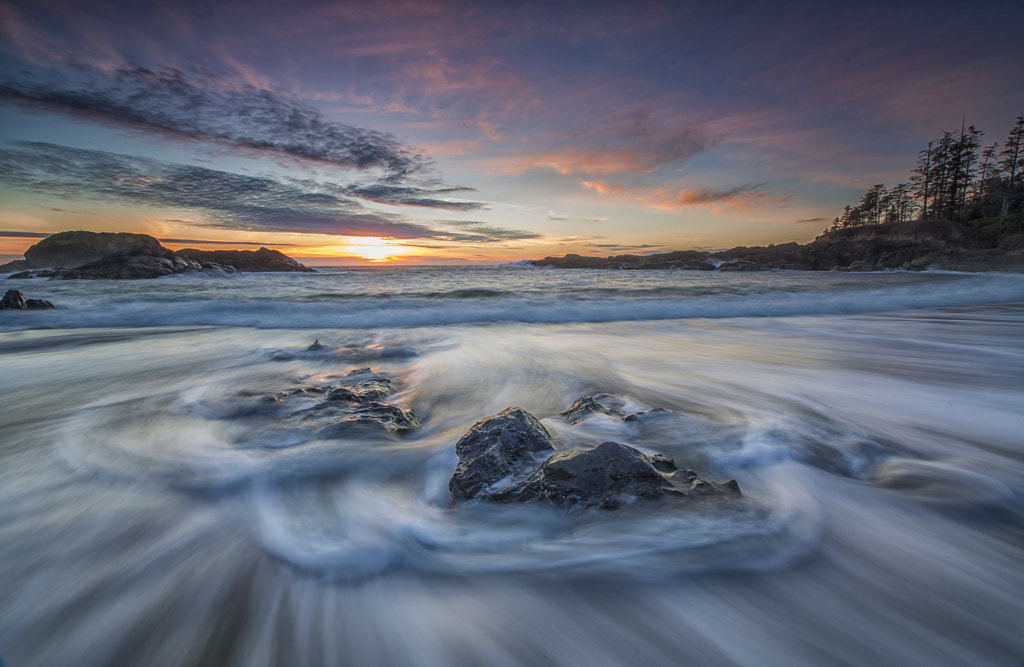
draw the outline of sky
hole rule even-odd
[[[352,2],[235,0],[129,2],[0,0],[0,261],[11,259],[48,234],[72,229],[147,232],[173,248],[276,248],[309,264],[420,263],[500,263],[570,253],[602,256],[810,241],[872,184],[905,182],[925,144],[966,121],[985,131],[984,144],[1003,140],[1024,108],[1024,2],[1001,2],[438,2],[427,0]]]

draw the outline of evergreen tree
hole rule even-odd
[[[1001,152],[999,166],[1003,176],[1003,196],[1000,216],[1004,221],[1011,209],[1020,209],[1020,201],[1024,196],[1024,141],[1024,114],[1017,117],[1016,125],[1012,128]]]

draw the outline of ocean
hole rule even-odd
[[[113,665],[1021,665],[1024,652],[1024,276],[1003,274],[620,271],[561,270],[507,266],[324,268],[320,273],[183,276],[135,282],[4,280],[1,286],[55,302],[55,311],[0,311],[0,659],[10,666]],[[714,480],[737,479],[743,495],[736,503],[631,503],[615,511],[566,512],[548,506],[452,504],[446,485],[457,463],[454,443],[476,422],[511,406],[523,407],[543,422],[561,448],[587,449],[609,439],[670,457]],[[298,389],[335,384],[362,367],[392,380],[397,392],[384,400],[414,412],[422,427],[404,435],[367,432],[337,435],[275,427],[289,412],[311,405]],[[631,422],[597,413],[574,425],[558,415],[582,395],[647,418]]]

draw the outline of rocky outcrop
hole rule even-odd
[[[631,500],[669,497],[677,499],[740,495],[735,479],[720,483],[705,479],[692,470],[678,470],[672,458],[656,454],[651,456],[621,443],[605,442],[592,449],[556,451],[549,433],[537,419],[521,408],[511,407],[496,416],[479,421],[455,445],[459,463],[449,482],[449,489],[455,501],[479,500],[496,503],[540,502],[574,510],[592,508],[613,509]],[[584,397],[572,407],[585,406],[592,408],[580,414],[588,414],[602,407],[589,397]],[[562,415],[574,413],[572,408]],[[543,455],[547,460],[537,461]]]
[[[547,430],[533,415],[518,407],[510,407],[495,416],[477,422],[456,444],[456,452],[459,457],[459,464],[449,482],[449,489],[454,499],[465,500],[478,497],[494,484],[519,473],[535,464],[535,458],[538,454],[554,451],[550,435]]]
[[[58,275],[63,279],[112,279],[116,280],[131,279],[149,279],[178,274],[203,272],[204,267],[195,261],[183,258],[169,250],[161,247],[156,249],[148,249],[117,253],[73,269],[61,270]]]
[[[28,269],[57,267],[74,268],[100,259],[116,253],[133,253],[143,251],[155,251],[162,248],[158,240],[150,235],[122,232],[118,233],[79,231],[68,231],[54,234],[38,242],[26,250],[24,254]]]
[[[212,250],[184,249],[177,251],[180,256],[203,264],[214,264],[231,268],[239,272],[317,272],[303,265],[279,251],[262,247],[255,251],[239,250]]]
[[[1024,272],[1024,250],[988,247],[985,240],[973,236],[960,223],[945,221],[917,221],[841,229],[827,233],[808,244],[789,243],[759,247],[741,246],[720,252],[682,251],[641,256],[623,255],[604,258],[582,256],[573,254],[533,261],[534,265],[560,268],[717,270],[726,271],[804,270],[813,271],[872,271],[897,269],[914,271],[936,268],[948,270]]]
[[[43,299],[26,298],[22,292],[18,290],[7,290],[2,298],[0,298],[0,310],[8,309],[13,310],[50,309],[55,308],[53,303],[47,300]]]
[[[21,271],[9,277],[19,279],[41,277],[67,279],[145,279],[185,273],[288,272],[316,272],[280,252],[264,248],[254,251],[228,250],[208,251],[187,249],[175,252],[162,246],[156,238],[142,234],[73,231],[60,233],[46,238],[25,251],[26,260],[17,260],[0,267],[0,271]]]

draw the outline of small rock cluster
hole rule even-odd
[[[663,498],[686,499],[720,496],[738,496],[740,492],[737,481],[716,482],[704,478],[692,470],[677,468],[673,459],[659,454],[649,455],[621,443],[605,442],[589,450],[556,450],[550,433],[532,414],[518,407],[510,407],[495,416],[479,421],[455,444],[459,463],[449,482],[449,489],[455,502],[478,500],[497,503],[543,502],[571,509],[599,508],[613,510],[629,500]],[[583,397],[561,415],[575,425],[586,414],[597,412],[625,418],[621,411],[603,406],[591,397]]]
[[[53,303],[44,299],[28,299],[20,290],[7,290],[0,302],[0,310],[8,309],[13,310],[46,309],[56,308]]]
[[[262,396],[253,408],[242,412],[284,415],[252,437],[257,441],[289,433],[301,434],[304,438],[330,439],[369,434],[385,434],[402,436],[420,427],[420,422],[412,411],[381,401],[395,391],[391,380],[374,372],[369,368],[360,368],[350,372],[344,377],[328,386],[305,386],[282,392]],[[296,409],[296,404],[312,399],[316,401],[312,406]]]

